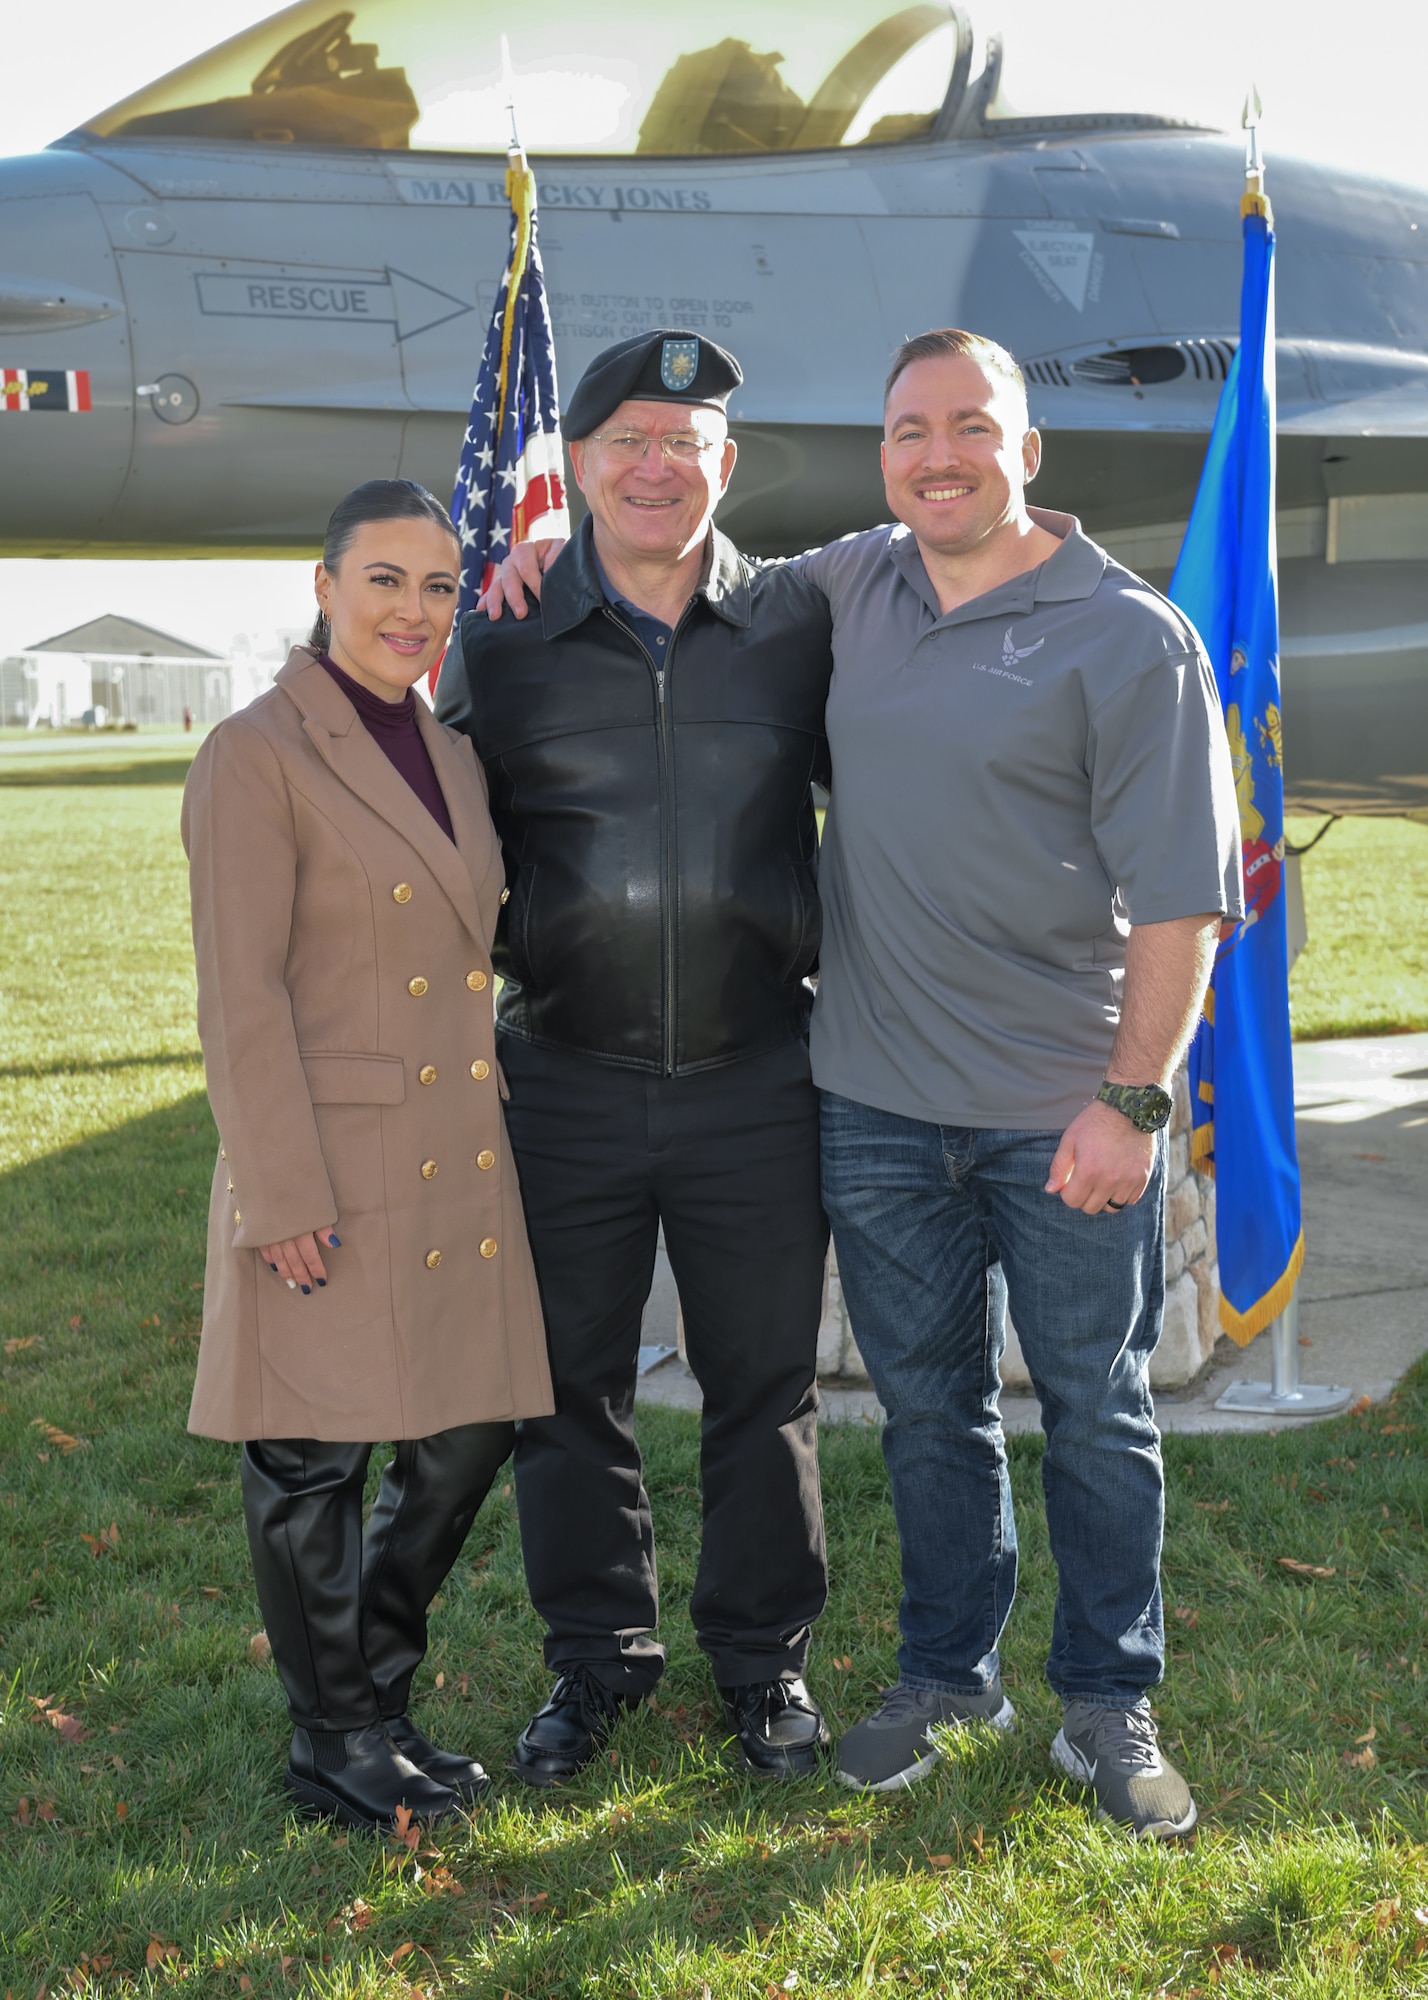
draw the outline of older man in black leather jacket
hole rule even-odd
[[[793,573],[755,571],[711,522],[735,462],[724,407],[741,374],[732,356],[699,336],[670,330],[622,343],[593,362],[573,396],[565,428],[590,516],[547,574],[538,617],[464,620],[437,687],[437,715],[470,736],[484,765],[506,858],[509,899],[494,961],[502,977],[497,1044],[510,1095],[507,1112],[550,1338],[559,1414],[523,1424],[515,1458],[526,1570],[557,1685],[518,1741],[515,1766],[534,1784],[559,1783],[595,1755],[621,1708],[650,1693],[663,1670],[651,1512],[632,1426],[640,1327],[661,1223],[682,1306],[689,1360],[702,1388],[703,1549],[690,1609],[747,1766],[775,1777],[813,1769],[828,1732],[802,1680],[811,1627],[826,1602],[826,1572],[817,1465],[815,1360],[827,1229],[819,1198],[818,1117],[805,1040],[820,933],[812,781],[828,778],[823,712],[831,666],[828,603]]]

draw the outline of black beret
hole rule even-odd
[[[588,366],[572,395],[562,426],[565,439],[576,442],[588,436],[627,399],[650,400],[725,409],[729,397],[744,379],[737,360],[719,345],[687,330],[662,329],[622,341],[602,351]]]

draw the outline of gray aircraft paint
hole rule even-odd
[[[1242,150],[1237,140],[1183,129],[1042,129],[815,153],[671,159],[535,160],[560,379],[567,391],[598,346],[663,323],[704,330],[737,351],[748,377],[731,408],[741,463],[720,520],[750,550],[788,551],[870,523],[885,515],[877,455],[882,377],[897,341],[932,324],[968,324],[1002,339],[1022,360],[1047,453],[1035,497],[1069,509],[1162,584],[1175,551],[1137,536],[1185,520],[1238,322]],[[266,555],[314,548],[334,497],[362,478],[400,473],[447,492],[508,236],[502,159],[191,140],[96,139],[79,133],[40,154],[0,163],[0,366],[88,369],[92,410],[0,415],[0,553]],[[1288,532],[1283,563],[1286,766],[1297,803],[1388,810],[1428,807],[1428,513],[1428,301],[1428,194],[1287,159],[1270,163],[1278,236],[1279,504]],[[1412,496],[1407,544],[1373,561],[1396,495]],[[1173,379],[1114,380],[1150,349]]]

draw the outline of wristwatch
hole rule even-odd
[[[1172,1108],[1172,1097],[1158,1085],[1134,1086],[1104,1081],[1097,1094],[1097,1100],[1106,1103],[1126,1117],[1142,1133],[1152,1133],[1160,1130],[1168,1123]]]

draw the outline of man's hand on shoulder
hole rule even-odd
[[[1149,1182],[1154,1160],[1155,1134],[1141,1132],[1127,1117],[1107,1104],[1094,1100],[1067,1126],[1054,1157],[1045,1191],[1059,1196],[1070,1207],[1089,1214],[1132,1205],[1139,1200]]]
[[[566,544],[566,538],[548,538],[516,545],[498,567],[489,587],[478,599],[476,608],[485,612],[493,622],[499,620],[504,608],[509,608],[513,617],[522,621],[528,614],[527,592],[532,601],[540,601],[542,573],[549,568]]]

